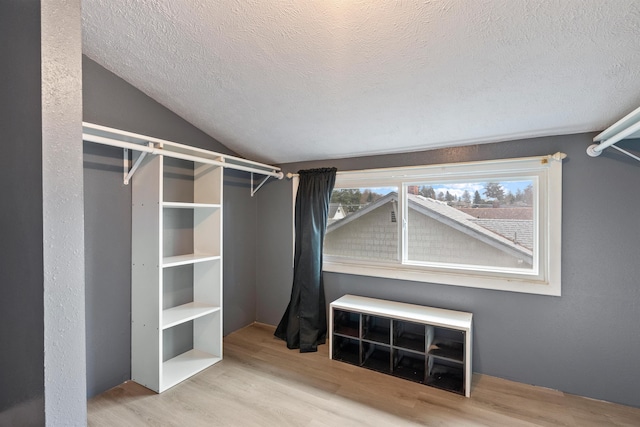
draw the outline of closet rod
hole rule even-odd
[[[628,154],[627,152],[614,145],[618,142],[629,137],[634,138],[637,133],[640,132],[640,120],[634,124],[607,139],[599,139],[600,134],[594,138],[594,141],[600,141],[602,142],[590,145],[587,149],[587,154],[591,157],[596,157],[600,155],[605,148],[612,147],[618,149],[624,153]]]
[[[606,148],[611,147],[639,161],[639,157],[615,145],[616,143],[626,139],[634,139],[640,137],[640,106],[596,136],[593,140],[596,143],[591,145],[587,148],[587,154],[591,157],[598,157]]]
[[[267,165],[263,165],[256,162],[247,161],[247,163],[259,165],[270,168],[274,171],[267,171],[265,170],[233,163],[228,163],[224,161],[225,155],[220,155],[222,161],[210,159],[202,157],[173,152],[162,148],[156,148],[152,146],[145,146],[134,143],[123,141],[97,135],[87,133],[83,133],[83,140],[87,141],[116,147],[144,152],[156,155],[162,155],[179,159],[214,165],[232,169],[255,173],[279,179],[284,177],[283,173],[278,168]],[[234,161],[244,161],[242,159],[229,156]],[[198,149],[197,151],[205,152],[206,150]],[[211,154],[216,154],[218,153],[208,152]]]

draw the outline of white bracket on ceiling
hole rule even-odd
[[[266,182],[269,178],[270,176],[267,175],[258,185],[258,186],[254,188],[254,174],[255,173],[251,172],[251,197],[253,197],[257,192]]]

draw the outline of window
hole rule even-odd
[[[397,186],[377,187],[343,188],[335,189],[331,199],[327,231],[324,244],[324,255],[332,255],[348,259],[373,261],[378,260],[397,261],[399,256],[399,232],[398,221],[392,221],[398,210]],[[340,209],[344,210],[344,216],[340,217]]]
[[[561,173],[563,153],[550,156],[429,166],[383,169],[338,173],[332,198],[324,247],[324,270],[328,271],[540,294],[560,295]]]

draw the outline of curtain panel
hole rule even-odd
[[[302,352],[316,352],[318,344],[324,344],[327,330],[326,313],[326,306],[322,273],[322,262],[323,244],[328,216],[330,198],[334,187],[337,168],[322,168],[299,171],[299,185],[296,198],[295,213],[295,242],[294,275],[290,302],[275,332],[275,336],[286,341],[288,349],[298,349]]]

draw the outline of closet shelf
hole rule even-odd
[[[249,172],[279,179],[283,179],[284,175],[278,167],[249,160],[229,155],[157,138],[86,122],[83,122],[83,140],[87,141],[121,148],[125,149],[125,163],[128,156],[127,150],[133,150],[141,153],[141,162],[147,154],[158,155],[196,162]],[[124,182],[126,186],[140,164],[132,165],[131,170],[125,165]]]
[[[163,317],[162,315],[163,323],[162,328],[167,329],[197,318],[214,313],[215,312],[220,311],[220,307],[209,304],[205,304],[196,302],[191,302],[182,305],[163,310]]]
[[[164,362],[162,366],[163,373],[162,384],[163,389],[169,388],[179,383],[192,376],[194,372],[198,372],[222,360],[222,358],[197,349],[192,349]]]
[[[184,255],[175,256],[167,257],[163,258],[162,267],[165,268],[191,264],[221,259],[219,255],[207,254],[186,254]]]
[[[221,204],[198,203],[176,202],[163,202],[163,208],[188,209],[202,208],[209,209],[216,209],[220,208]]]

